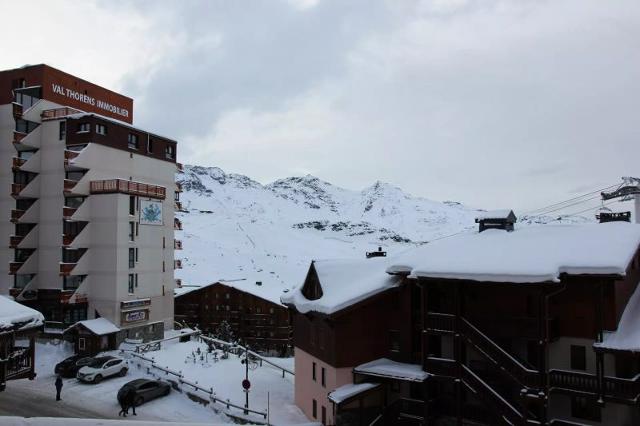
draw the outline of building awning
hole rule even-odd
[[[362,374],[370,376],[387,378],[405,381],[422,382],[429,377],[429,373],[423,371],[421,365],[396,362],[386,358],[382,358],[358,366],[353,369],[354,373]]]
[[[347,400],[373,389],[377,388],[381,385],[377,383],[362,383],[358,384],[348,384],[338,387],[328,394],[328,399],[334,403],[339,404]]]
[[[108,320],[102,317],[96,319],[80,321],[65,330],[64,329],[64,333],[80,325],[84,326],[86,328],[91,332],[96,335],[101,336],[111,334],[120,331],[120,329]]]

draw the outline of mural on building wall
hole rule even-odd
[[[139,221],[141,225],[163,225],[162,205],[162,201],[150,200],[140,200],[140,219]]]

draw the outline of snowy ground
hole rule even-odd
[[[80,417],[85,409],[87,417],[117,419],[119,408],[116,398],[117,392],[124,383],[139,377],[147,377],[147,363],[130,360],[130,370],[126,377],[106,379],[98,385],[83,384],[75,379],[65,379],[62,393],[63,401],[57,404],[55,394],[53,369],[56,363],[72,354],[71,347],[65,344],[37,344],[36,363],[37,378],[33,381],[23,380],[10,382],[6,393],[0,393],[0,412],[5,415],[32,416],[52,416],[51,410],[37,411],[40,404],[59,409],[62,416],[67,410],[69,416]],[[232,355],[229,359],[205,364],[184,363],[188,356],[199,347],[205,352],[207,345],[195,342],[182,343],[172,341],[163,343],[163,350],[145,354],[154,358],[160,365],[182,372],[186,379],[207,388],[213,388],[219,398],[243,405],[245,396],[240,383],[244,377],[244,367],[238,358]],[[281,371],[265,366],[249,372],[252,388],[250,394],[250,408],[257,410],[267,410],[267,390],[270,394],[270,423],[277,425],[295,425],[308,424],[308,420],[293,403],[293,379],[288,375],[283,380]],[[138,415],[130,420],[189,422],[206,422],[210,424],[231,424],[232,420],[221,412],[216,413],[211,405],[206,407],[191,400],[183,393],[173,391],[169,396],[146,403],[137,410]],[[32,409],[12,409],[7,395],[12,393],[32,397]],[[278,359],[273,361],[293,370],[293,359]],[[0,418],[0,425],[4,425],[3,418]]]

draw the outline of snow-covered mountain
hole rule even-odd
[[[182,279],[184,286],[201,285],[217,281],[228,282],[273,300],[278,300],[282,291],[300,284],[304,279],[310,262],[314,259],[365,257],[365,253],[381,247],[391,255],[397,254],[418,244],[467,229],[476,229],[474,219],[478,211],[454,202],[440,202],[412,196],[389,184],[377,182],[361,191],[343,189],[310,175],[280,179],[265,186],[243,175],[226,173],[218,167],[186,166],[177,178],[185,191],[180,195],[184,212],[177,214],[183,223],[184,231],[178,232],[176,238],[182,239],[184,250],[175,255],[183,259],[183,269],[176,271],[176,276]]]

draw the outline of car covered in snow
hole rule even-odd
[[[120,358],[111,356],[106,356],[102,357],[96,357],[90,364],[80,368],[76,376],[78,380],[90,383],[98,383],[103,379],[107,377],[118,375],[122,377],[126,375],[128,371],[128,368],[124,360]]]
[[[141,378],[129,382],[122,386],[117,395],[118,402],[122,403],[128,392],[133,391],[135,396],[132,399],[137,407],[153,399],[169,395],[171,388],[169,383],[159,380],[153,380]]]
[[[93,358],[79,355],[75,355],[65,359],[57,364],[54,369],[55,374],[67,378],[76,377],[77,373],[82,367],[90,364],[93,360]]]

